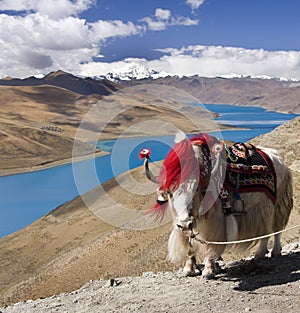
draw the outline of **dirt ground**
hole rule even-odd
[[[78,290],[53,296],[45,299],[31,300],[1,309],[0,313],[24,313],[63,312],[77,313],[120,312],[145,312],[149,313],[164,312],[251,312],[270,313],[299,312],[300,302],[300,242],[284,247],[282,257],[257,261],[248,259],[230,263],[222,267],[222,271],[215,280],[204,280],[200,276],[190,277],[183,277],[180,272],[144,272],[142,276],[114,278],[91,281]]]

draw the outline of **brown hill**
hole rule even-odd
[[[120,86],[106,79],[100,80],[96,80],[89,78],[83,78],[77,77],[69,73],[60,70],[58,71],[52,72],[42,78],[30,77],[23,79],[14,78],[6,79],[0,79],[0,86],[34,86],[47,85],[59,87],[82,95],[87,95],[98,94],[102,96],[106,96],[120,89]]]
[[[71,159],[74,137],[82,119],[91,107],[103,98],[122,87],[106,80],[98,81],[85,78],[80,78],[58,70],[49,74],[42,79],[31,77],[24,79],[0,79],[0,137],[1,141],[0,152],[2,156],[0,162],[0,175],[4,175],[14,173],[31,170],[36,167],[44,166],[51,163]],[[77,144],[81,155],[89,155],[93,148],[88,144],[84,142]]]
[[[168,77],[155,79],[133,80],[128,82],[126,81],[122,83],[125,86],[139,84],[161,84],[175,87],[183,90],[189,93],[199,100],[200,103],[221,104],[246,105],[263,107],[269,110],[274,110],[284,112],[300,113],[300,82],[284,81],[273,79],[263,79],[244,77],[246,78],[210,78],[194,76],[195,77]]]
[[[182,91],[169,87],[165,87],[161,96],[159,88],[149,88],[137,87],[129,88],[123,91],[123,87],[107,81],[102,82],[78,78],[62,72],[56,72],[50,74],[43,79],[30,78],[23,80],[4,80],[11,85],[0,85],[0,136],[1,140],[0,152],[3,157],[0,160],[0,175],[28,171],[58,162],[71,161],[74,139],[81,124],[81,131],[77,138],[77,157],[91,155],[96,149],[88,143],[96,141],[101,133],[101,139],[109,139],[116,138],[127,131],[127,136],[138,136],[145,135],[141,129],[135,131],[128,132],[131,126],[148,120],[163,121],[162,126],[147,129],[148,134],[165,134],[170,131],[166,125],[167,122],[173,127],[174,125],[187,132],[194,132],[200,128],[186,119],[187,114],[192,114],[189,106],[183,106],[181,101],[185,101]],[[202,121],[203,129],[211,129],[215,127],[210,115],[199,108],[195,114],[198,114],[197,121]],[[85,95],[87,89],[96,93]],[[119,88],[120,92],[113,92]]]
[[[97,218],[91,211],[101,212],[102,216],[111,216],[117,209],[117,205],[108,207],[99,188],[97,188],[84,195],[85,202],[79,197],[59,207],[31,225],[15,233],[0,240],[0,305],[57,294],[63,292],[75,290],[91,279],[139,275],[143,272],[171,270],[175,267],[166,261],[167,240],[170,224],[167,224],[147,230],[127,230],[123,227],[116,228]],[[148,209],[155,200],[153,187],[151,183],[146,184],[146,179],[140,167],[131,172],[121,175],[118,179],[107,182],[104,186],[106,193],[119,204],[121,203],[129,209],[127,216],[114,214],[114,225],[122,225],[130,220],[136,209],[141,210]],[[297,118],[287,124],[279,127],[272,132],[255,139],[253,143],[278,148],[292,171],[294,180],[294,208],[288,226],[300,224],[300,192],[299,150],[300,118]],[[149,191],[148,195],[133,195],[124,188],[125,184],[130,187],[130,181],[132,177],[143,185],[144,191]],[[299,241],[299,228],[283,233],[283,244]],[[226,254],[225,261],[238,256]],[[89,204],[90,211],[85,204]]]
[[[98,95],[85,97],[65,89],[51,86],[22,86],[14,87],[0,86],[0,133],[1,141],[0,152],[2,156],[0,162],[0,174],[7,174],[25,170],[43,163],[51,162],[70,158],[72,154],[73,139],[77,128],[82,118],[91,106],[91,102],[95,103],[102,98]],[[82,144],[82,153],[85,154],[84,150],[88,148],[86,144]]]

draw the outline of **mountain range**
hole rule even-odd
[[[200,75],[193,75],[187,76],[185,75],[171,74],[164,71],[160,71],[149,68],[142,64],[132,61],[130,62],[126,62],[121,66],[116,69],[114,69],[104,75],[92,77],[96,79],[101,79],[105,78],[117,82],[145,79],[152,79],[163,78],[169,76],[178,78],[189,77],[196,77]],[[284,81],[297,82],[297,80],[293,79],[289,79],[282,77],[271,77],[266,75],[254,76],[250,76],[240,75],[233,73],[228,74],[220,76],[212,77],[209,78],[225,78],[229,79],[234,78],[246,78],[263,79],[268,80],[272,79],[280,81]]]
[[[201,77],[197,75],[193,76],[183,76],[171,75],[165,72],[161,72],[148,68],[143,65],[134,62],[130,62],[120,69],[112,71],[103,76],[87,77],[78,77],[68,73],[61,71],[52,72],[42,78],[30,77],[24,79],[10,78],[0,79],[0,86],[34,86],[49,85],[69,90],[82,95],[96,95],[106,96],[124,87],[145,84],[155,84],[171,86],[184,90],[203,103],[224,104],[260,106],[270,110],[275,110],[283,112],[300,113],[300,81],[296,81],[269,77],[242,77],[232,74],[225,77]]]
[[[52,72],[42,78],[30,77],[24,79],[6,78],[0,80],[0,131],[1,145],[0,150],[2,157],[0,163],[0,174],[15,172],[17,167],[24,170],[25,164],[28,169],[33,166],[45,164],[70,158],[75,135],[80,124],[86,113],[95,105],[107,97],[113,95],[121,98],[116,102],[122,110],[134,100],[136,104],[131,111],[117,117],[108,126],[105,117],[100,114],[87,126],[87,132],[100,132],[100,125],[106,125],[103,134],[108,138],[115,138],[134,122],[140,121],[145,117],[151,118],[165,115],[165,120],[171,117],[182,125],[179,118],[176,114],[162,108],[158,110],[152,105],[160,101],[152,96],[139,93],[118,95],[118,91],[124,90],[128,87],[142,88],[145,84],[155,95],[155,88],[160,89],[164,86],[173,88],[170,94],[162,95],[167,98],[180,97],[184,92],[200,103],[228,104],[258,106],[273,110],[300,114],[300,82],[245,77],[223,78],[218,77],[212,78],[195,76],[187,77],[169,76],[165,73],[154,72],[142,66],[131,65],[122,73],[110,73],[112,81],[106,78],[100,78],[78,77],[62,71]],[[82,142],[82,153],[86,154],[88,150],[87,142]],[[184,131],[192,131],[184,125]]]
[[[131,86],[139,84],[160,84],[175,87],[183,90],[189,93],[203,103],[243,105],[256,106],[260,106],[270,110],[275,110],[283,112],[300,113],[300,81],[290,80],[283,78],[273,78],[268,76],[256,77],[247,76],[247,77],[234,74],[227,75],[222,77],[201,77],[197,75],[191,76],[184,76],[172,75],[165,72],[161,72],[148,68],[143,65],[133,62],[129,62],[122,67],[99,77],[94,77],[94,79],[108,79],[124,86]]]
[[[102,139],[109,139],[116,138],[131,126],[147,120],[157,119],[157,115],[162,121],[170,122],[188,133],[195,132],[195,126],[185,122],[179,108],[175,110],[170,109],[170,97],[174,96],[174,89],[169,95],[164,93],[165,100],[156,94],[158,90],[156,86],[153,90],[150,85],[148,89],[152,89],[152,95],[137,86],[133,88],[127,88],[127,93],[122,85],[105,79],[98,80],[78,77],[62,71],[50,73],[42,78],[31,77],[24,79],[7,78],[0,80],[0,137],[1,141],[0,152],[2,156],[0,160],[0,175],[7,175],[19,172],[35,170],[45,166],[53,165],[53,162],[66,162],[71,161],[74,141],[80,124],[84,134],[84,138],[77,139],[78,156],[82,157],[93,154],[94,146],[89,142],[98,140],[100,134]],[[153,134],[166,134],[167,129],[155,127],[151,130]],[[212,122],[206,115],[206,120],[202,123],[209,128]],[[109,117],[109,112],[119,112],[113,118]],[[84,118],[92,111],[88,121]],[[132,132],[131,136],[137,135]],[[142,135],[139,130],[138,135]]]
[[[247,105],[250,106],[259,106],[269,110],[273,110],[288,113],[286,112],[300,114],[300,82],[290,81],[284,81],[276,79],[268,79],[245,77],[240,77],[226,78],[216,77],[212,78],[195,76],[189,77],[166,76],[154,79],[152,78],[126,80],[119,82],[124,86],[131,86],[141,84],[156,84],[170,86],[183,90],[197,99],[200,103],[219,104],[229,104],[241,106]]]
[[[38,78],[33,76],[23,79],[15,78],[6,78],[0,80],[0,86],[37,86],[46,85],[53,86],[65,89],[72,91],[81,95],[87,95],[98,94],[102,96],[106,96],[119,89],[119,86],[113,82],[106,79],[97,80],[89,78],[81,78],[65,72],[60,70],[50,73],[42,78]]]
[[[162,77],[171,76],[171,75],[165,72],[160,72],[153,69],[150,69],[143,65],[135,63],[136,62],[130,62],[132,63],[128,63],[123,67],[109,72],[105,75],[99,77],[104,78],[117,82],[145,79],[156,79]]]

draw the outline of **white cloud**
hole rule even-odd
[[[180,17],[175,17],[171,18],[171,20],[169,24],[171,26],[194,26],[198,25],[199,21],[194,19],[192,19],[188,17],[184,17],[178,16]]]
[[[248,49],[232,47],[212,46],[190,46],[180,50],[168,50],[169,55],[165,55],[158,61],[149,62],[149,66],[162,68],[165,71],[174,74],[179,73],[183,75],[192,75],[197,74],[201,76],[218,76],[227,75],[233,73],[239,75],[264,76],[294,78],[300,79],[300,52],[296,51],[268,51],[261,49]]]
[[[195,25],[199,22],[186,17],[173,17],[170,10],[157,8],[154,15],[143,19],[136,23],[130,21],[126,22],[119,20],[99,20],[91,23],[77,16],[95,4],[96,0],[0,0],[0,10],[4,13],[0,14],[0,43],[2,50],[0,57],[0,77],[6,76],[21,77],[46,73],[58,69],[74,72],[84,63],[91,62],[93,58],[101,56],[101,47],[111,38],[141,35],[148,31],[154,31],[162,30],[172,26],[188,26]],[[14,11],[18,14],[9,15],[9,11]]]
[[[149,30],[155,31],[159,31],[167,29],[167,24],[165,20],[162,20],[154,19],[150,17],[146,17],[142,19],[141,20],[141,21],[146,23]]]
[[[0,3],[0,10],[5,11],[3,10],[8,10],[19,11],[26,10],[25,0],[2,0]]]
[[[7,75],[19,77],[40,73],[52,68],[68,68],[69,61],[74,66],[79,65],[80,61],[90,61],[93,55],[97,55],[98,51],[97,42],[89,38],[91,31],[85,21],[74,17],[70,17],[58,20],[53,20],[46,16],[35,14],[30,14],[24,17],[16,16],[0,15],[0,42],[3,48],[0,57],[0,67],[2,76]]]
[[[24,77],[33,75],[46,73],[53,70],[60,69],[73,72],[83,62],[88,62],[99,55],[100,48],[107,38],[132,36],[141,33],[145,30],[145,26],[139,26],[129,22],[125,23],[119,20],[109,21],[103,21],[99,20],[94,23],[88,23],[83,19],[70,16],[58,19],[39,13],[28,13],[23,16],[19,15],[14,15],[0,14],[0,44],[2,48],[2,52],[0,55],[0,76]],[[17,8],[23,11],[24,5],[24,1],[19,1]],[[83,8],[86,1],[78,1],[73,3]],[[2,7],[9,9],[8,0],[6,4],[1,2]]]
[[[212,46],[191,46],[186,48],[178,54],[172,54],[161,58],[162,65],[172,73],[176,72],[176,67],[180,66],[181,70],[181,74],[189,75],[198,74],[204,76],[216,76],[227,75],[233,73],[239,75],[264,76],[294,78],[300,79],[300,52],[296,51],[268,51],[261,49],[248,49],[232,47]]]
[[[16,15],[0,14],[0,44],[2,48],[0,56],[0,76],[25,77],[38,74],[45,74],[53,70],[61,69],[75,74],[88,75],[102,75],[108,72],[122,67],[132,61],[128,59],[113,63],[93,62],[93,57],[101,58],[101,47],[109,38],[133,36],[143,34],[149,30],[158,31],[174,26],[190,26],[198,24],[198,20],[180,16],[173,16],[171,10],[156,8],[154,15],[146,17],[136,23],[117,20],[100,20],[89,23],[77,16],[88,8],[96,1],[92,0],[0,0],[0,10],[12,10],[22,12],[22,15]],[[269,51],[261,49],[248,49],[232,47],[195,45],[179,48],[169,48],[157,50],[163,54],[161,58],[155,60],[135,59],[134,62],[152,69],[178,75],[223,76],[232,74],[243,75],[280,77],[300,79],[300,51]],[[203,4],[204,0],[187,0],[186,2],[194,10]]]
[[[188,17],[179,16],[173,17],[170,10],[160,9],[162,8],[157,8],[155,12],[154,16],[149,17],[145,17],[139,21],[144,22],[146,23],[149,30],[155,31],[159,31],[167,29],[170,26],[193,26],[198,25],[199,20],[194,20]]]
[[[209,77],[222,76],[227,76],[233,74],[247,76],[257,76],[282,77],[292,79],[300,79],[300,52],[296,51],[268,51],[261,49],[248,49],[232,47],[212,46],[190,46],[179,49],[170,48],[160,51],[166,53],[159,59],[148,61],[144,59],[126,59],[122,61],[111,63],[91,63],[83,65],[79,74],[86,75],[103,75],[111,71],[128,66],[128,62],[134,62],[154,70],[166,72],[175,75],[196,75]]]
[[[205,0],[186,0],[186,4],[190,6],[193,11],[197,9],[203,4]]]
[[[32,11],[38,13],[42,15],[46,15],[53,19],[58,19],[70,16],[71,15],[76,15],[86,10],[94,4],[95,0],[42,0],[2,0],[0,3],[0,10],[21,11]]]
[[[170,10],[163,9],[159,8],[157,8],[155,12],[155,17],[159,20],[167,20],[171,17],[171,13]]]
[[[129,22],[125,23],[119,20],[116,20],[108,21],[101,20],[94,23],[89,24],[92,31],[92,34],[95,40],[104,40],[108,38],[115,37],[123,37],[135,35],[140,34],[146,30],[143,26],[136,25],[131,22]]]

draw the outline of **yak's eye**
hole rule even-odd
[[[156,202],[160,205],[162,205],[168,202],[168,200],[161,200],[157,199]]]
[[[162,194],[160,195],[159,195],[157,199],[157,203],[161,205],[167,202],[168,202],[168,197],[167,197]]]

